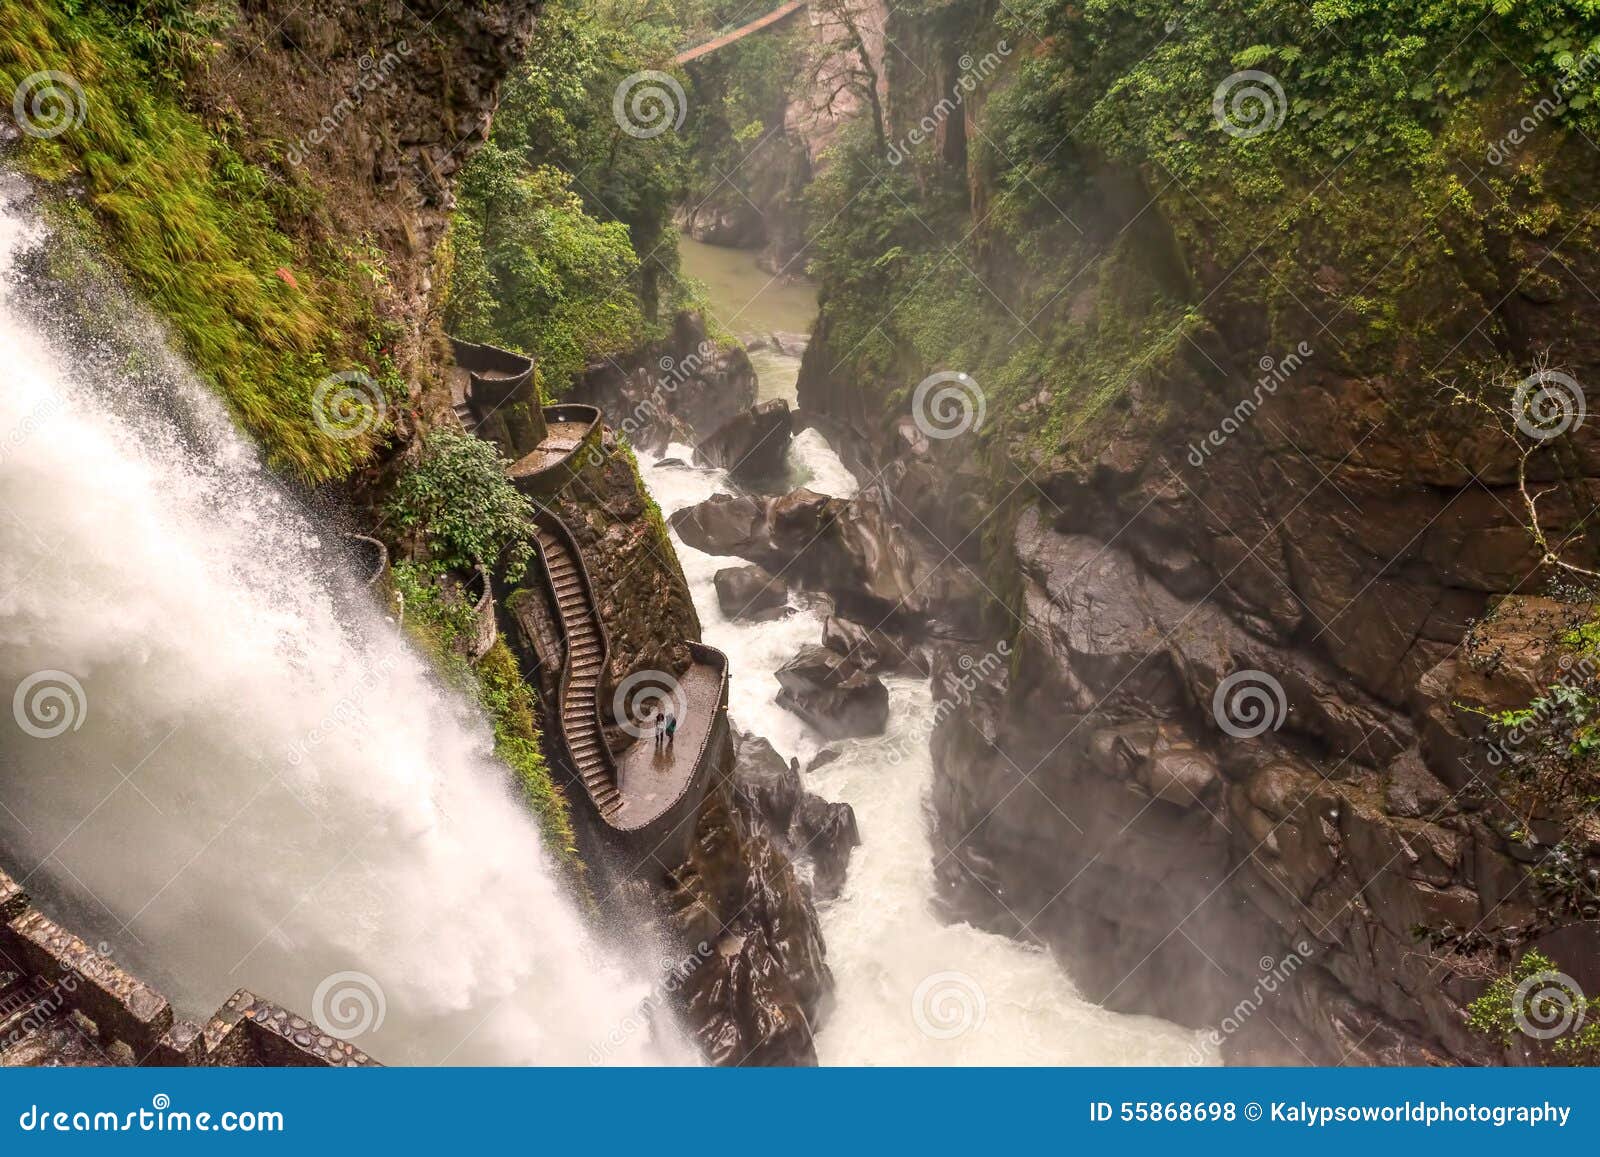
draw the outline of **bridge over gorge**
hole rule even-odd
[[[779,23],[806,6],[809,0],[790,0],[766,14],[714,39],[680,53],[675,59],[676,64],[686,64],[739,41],[750,35]]]

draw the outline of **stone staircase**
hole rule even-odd
[[[51,1021],[59,1014],[58,1002],[52,1000],[53,993],[50,984],[40,975],[26,975],[0,968],[0,1055],[4,1054],[10,1044],[17,1042]]]
[[[600,724],[598,693],[606,659],[606,645],[581,565],[564,535],[554,532],[542,519],[537,536],[552,595],[556,602],[566,644],[565,670],[561,683],[561,727],[574,767],[602,816],[609,816],[622,805],[615,766]]]

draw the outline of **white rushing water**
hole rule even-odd
[[[1008,1064],[1191,1064],[1196,1060],[1199,1035],[1158,1019],[1112,1013],[1086,1001],[1048,953],[964,924],[946,925],[933,914],[934,866],[925,807],[934,772],[928,742],[935,707],[928,680],[890,678],[890,730],[885,736],[843,742],[839,758],[802,777],[808,791],[853,805],[864,844],[852,854],[844,892],[819,910],[838,998],[816,1040],[823,1064],[991,1065]],[[709,642],[730,655],[730,712],[737,726],[768,739],[785,759],[797,755],[805,767],[822,743],[794,714],[776,705],[777,669],[804,645],[822,641],[820,612],[794,596],[789,617],[768,623],[729,622],[720,610],[711,581],[715,571],[743,560],[711,556],[686,546],[673,534]],[[689,467],[690,448],[673,445],[661,458],[639,455],[646,484],[667,515],[730,488],[722,471]],[[790,453],[790,482],[843,498],[855,494],[857,483],[824,438],[809,430],[796,439]]]
[[[487,723],[445,691],[349,578],[337,577],[330,538],[259,467],[255,454],[175,358],[148,344],[138,357],[154,373],[93,375],[83,349],[68,350],[17,268],[40,238],[10,186],[0,185],[0,357],[8,371],[0,399],[0,689],[15,702],[0,734],[0,841],[10,870],[78,932],[169,993],[187,1015],[205,1016],[241,985],[320,1020],[384,1061],[424,1063],[646,1063],[689,1059],[675,1033],[639,1026],[648,984],[607,955],[561,890],[532,820],[493,758]],[[125,302],[104,301],[90,313],[125,314]]]

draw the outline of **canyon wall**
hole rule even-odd
[[[1473,1063],[1503,1059],[1496,1044],[1468,1030],[1465,1010],[1502,952],[1557,936],[1573,969],[1593,954],[1592,928],[1541,890],[1537,868],[1555,850],[1592,866],[1596,845],[1582,816],[1531,835],[1494,803],[1479,711],[1525,706],[1560,673],[1563,604],[1542,599],[1554,574],[1533,542],[1517,480],[1518,440],[1493,411],[1523,374],[1548,365],[1580,383],[1600,377],[1590,207],[1600,174],[1583,136],[1551,126],[1510,178],[1421,213],[1406,177],[1370,168],[1330,189],[1310,177],[1266,213],[1155,164],[1127,163],[1067,134],[1039,143],[1072,177],[1051,185],[1044,216],[1018,229],[1018,160],[984,130],[983,106],[1015,83],[1019,53],[936,119],[913,170],[929,197],[917,219],[964,260],[937,266],[934,292],[980,309],[958,334],[919,319],[914,287],[870,316],[843,262],[823,282],[823,313],[799,383],[801,409],[836,430],[894,506],[903,528],[985,583],[991,632],[1011,644],[1010,672],[965,692],[949,656],[934,676],[947,708],[934,738],[937,865],[949,914],[1049,945],[1092,999],[1206,1028],[1231,1060],[1295,1063]],[[958,21],[891,23],[890,36],[916,59],[890,72],[894,137],[905,138],[958,85],[956,57],[1027,33],[996,26],[982,6],[957,6]],[[1556,450],[1529,459],[1543,525],[1573,560],[1587,558],[1564,538],[1600,501],[1600,439],[1569,417]],[[954,435],[913,388],[938,370],[957,391]],[[1505,109],[1505,87],[1466,113],[1484,140]],[[1494,382],[1490,412],[1463,400],[1461,382]],[[988,325],[1013,336],[1009,348],[972,334]]]

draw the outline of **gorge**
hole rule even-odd
[[[320,1054],[406,1064],[1574,1064],[1600,1058],[1600,1027],[1552,1040],[1518,1029],[1528,984],[1553,975],[1567,995],[1600,992],[1600,854],[1594,742],[1600,460],[1584,391],[1593,377],[1600,24],[1582,3],[1244,6],[814,0],[773,18],[714,0],[676,0],[642,15],[623,4],[21,0],[1,13],[0,236],[0,342],[13,373],[0,401],[0,671],[17,726],[0,743],[0,1008],[111,966],[46,1032],[0,1019],[0,1062],[40,1063],[46,1036],[88,1063],[284,1063],[278,1043],[227,1044],[241,1006],[323,1040]],[[123,967],[172,1008],[139,1022]]]

